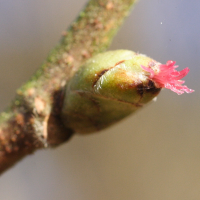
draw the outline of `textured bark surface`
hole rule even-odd
[[[137,1],[133,0],[91,0],[80,14],[78,18],[63,35],[60,42],[55,49],[52,50],[44,63],[32,78],[18,90],[15,99],[7,110],[1,114],[0,119],[0,174],[26,155],[31,153],[38,149],[47,147],[56,146],[68,140],[73,134],[73,130],[65,128],[61,122],[60,117],[60,112],[62,105],[64,93],[63,89],[69,79],[74,73],[87,59],[100,52],[105,51],[111,42],[113,37],[128,14],[132,6]]]

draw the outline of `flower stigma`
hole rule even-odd
[[[188,67],[180,71],[178,71],[175,69],[179,66],[175,65],[175,61],[173,61],[169,60],[166,64],[161,64],[158,66],[159,70],[158,71],[153,69],[152,68],[151,66],[147,67],[146,67],[142,65],[141,66],[142,69],[150,73],[149,78],[156,83],[158,87],[162,88],[166,88],[171,90],[179,95],[183,94],[184,92],[189,93],[191,93],[195,91],[191,89],[189,89],[186,85],[182,85],[185,81],[179,79],[181,79],[187,75],[189,71],[189,69]]]

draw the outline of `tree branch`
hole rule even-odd
[[[60,42],[55,49],[52,50],[44,63],[31,79],[27,83],[17,90],[16,98],[11,104],[9,108],[0,115],[0,173],[9,168],[19,160],[28,154],[32,153],[38,149],[56,146],[68,140],[73,135],[74,131],[64,127],[60,119],[60,115],[64,94],[64,88],[69,79],[87,59],[97,54],[106,50],[123,21],[128,14],[132,6],[137,0],[90,0],[86,7],[80,14],[78,18],[63,35]]]

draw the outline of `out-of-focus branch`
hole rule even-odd
[[[70,138],[74,131],[64,127],[60,119],[60,115],[64,94],[64,88],[69,79],[86,60],[94,55],[107,49],[117,31],[136,0],[90,0],[75,22],[71,26],[67,31],[63,33],[60,43],[52,50],[44,63],[36,73],[27,83],[17,90],[16,98],[11,104],[9,108],[0,115],[0,173],[10,167],[26,155],[32,153],[36,150],[42,148],[56,146],[66,141]]]

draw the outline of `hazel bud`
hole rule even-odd
[[[65,126],[79,133],[87,133],[99,131],[121,120],[137,110],[157,96],[161,89],[150,79],[146,71],[140,66],[152,66],[156,70],[159,63],[144,55],[127,50],[118,50],[114,51],[110,51],[99,54],[90,59],[79,69],[66,86],[66,90],[64,103],[62,111],[62,119]]]

